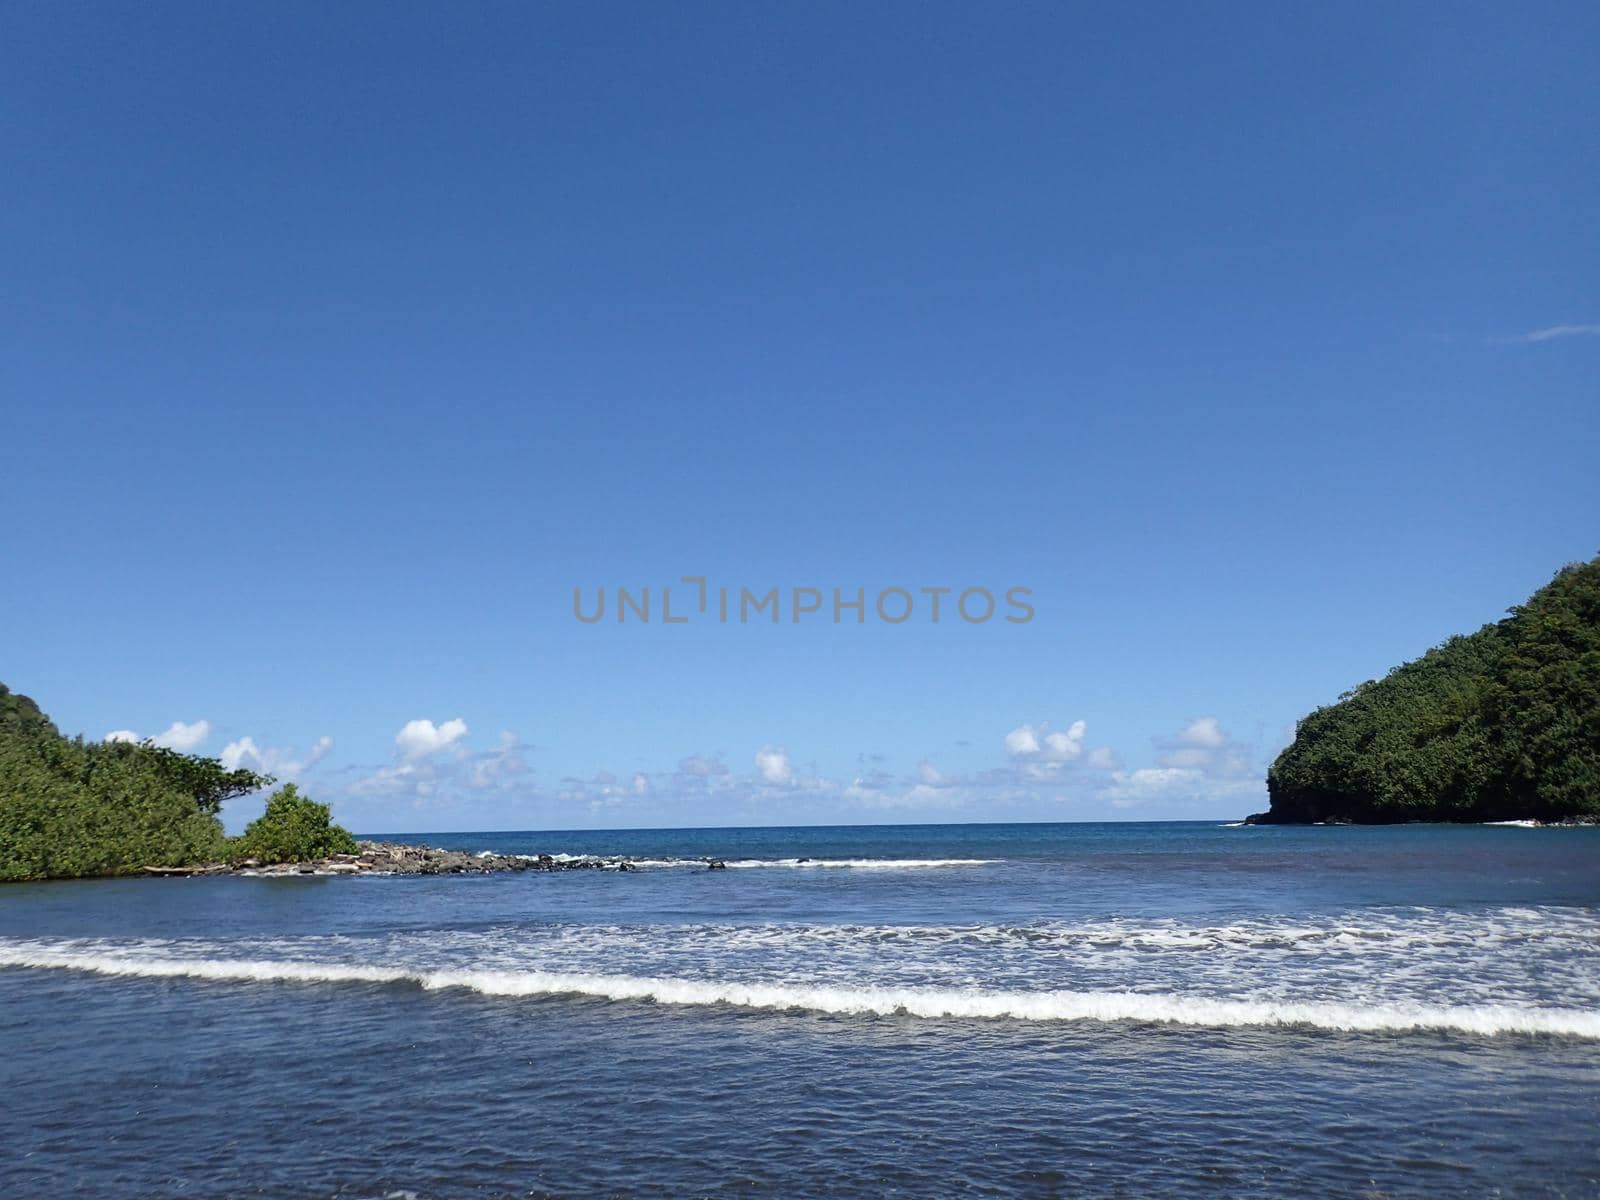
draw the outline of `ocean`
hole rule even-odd
[[[1600,830],[1453,826],[1262,828],[1191,822],[382,835],[454,849],[630,858],[639,869],[453,876],[132,879],[0,886],[0,1182],[6,1195],[48,1197],[1100,1197],[1600,1197]]]

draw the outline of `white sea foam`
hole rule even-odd
[[[34,943],[0,947],[0,967],[85,971],[100,975],[244,982],[411,984],[427,990],[462,989],[503,997],[574,996],[686,1006],[728,1006],[772,1010],[801,1010],[840,1015],[905,1015],[928,1019],[973,1018],[1047,1022],[1076,1021],[1156,1023],[1206,1027],[1300,1027],[1359,1032],[1447,1031],[1477,1035],[1538,1034],[1600,1040],[1600,1011],[1496,1005],[1444,1005],[1294,1001],[1118,991],[1026,991],[949,988],[822,985],[509,970],[418,969],[339,962],[161,957],[100,953]]]
[[[915,870],[951,867],[993,865],[1004,860],[952,858],[930,859],[872,859],[860,858],[838,859],[816,858],[786,858],[769,860],[757,859],[728,860],[725,865],[730,868],[845,868],[871,870]]]
[[[791,857],[778,859],[719,859],[726,868],[735,869],[794,868],[846,868],[866,870],[922,870],[952,867],[993,865],[1005,861],[997,859],[943,858],[913,859],[823,858]],[[555,853],[548,856],[557,863],[588,862],[611,866],[625,861],[629,867],[650,869],[691,868],[705,869],[711,860],[706,857],[640,858],[562,853]],[[513,857],[533,862],[540,856],[519,854]],[[493,853],[485,850],[479,857]]]

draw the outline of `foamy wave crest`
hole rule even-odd
[[[843,868],[873,870],[915,870],[951,867],[992,865],[1002,861],[993,859],[870,859],[860,858],[838,859],[787,858],[771,860],[750,859],[726,861],[728,868]]]
[[[993,865],[1005,861],[997,859],[948,858],[912,859],[828,858],[791,857],[779,859],[742,859],[720,860],[729,869],[794,868],[846,868],[868,870],[920,870],[953,867]],[[661,869],[672,868],[706,868],[711,859],[707,857],[637,858],[558,853],[549,856],[556,862],[590,862],[614,866],[622,862],[633,868]],[[536,855],[514,855],[532,862]],[[493,853],[485,850],[480,856]]]
[[[497,997],[575,996],[687,1006],[728,1006],[768,1010],[801,1010],[840,1015],[905,1015],[930,1019],[1003,1019],[1046,1022],[1075,1021],[1156,1023],[1208,1027],[1301,1027],[1358,1032],[1445,1031],[1477,1035],[1536,1034],[1600,1040],[1600,1012],[1572,1009],[1297,1002],[1121,992],[1015,991],[898,987],[802,985],[529,971],[463,970],[417,970],[371,965],[278,960],[160,958],[88,953],[37,946],[0,948],[0,967],[81,971],[112,976],[246,982],[409,984],[428,990],[462,989]]]

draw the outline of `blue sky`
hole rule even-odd
[[[1593,5],[310,5],[25,5],[4,14],[0,304],[0,678],[88,737],[128,730],[295,778],[363,831],[823,822],[1233,816],[1264,806],[1263,770],[1303,713],[1449,635],[1495,618],[1569,561],[1600,551],[1600,174],[1594,153],[1600,13]],[[661,588],[688,574],[738,588],[1029,587],[1033,621],[767,624],[576,622],[572,589]]]

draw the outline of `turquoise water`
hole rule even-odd
[[[458,877],[133,879],[0,888],[0,1144],[9,1147],[0,1176],[13,1194],[355,1196],[1153,1196],[1600,1196],[1600,830],[1463,827],[1257,828],[1181,823],[389,835],[467,850],[627,859],[639,869]]]

